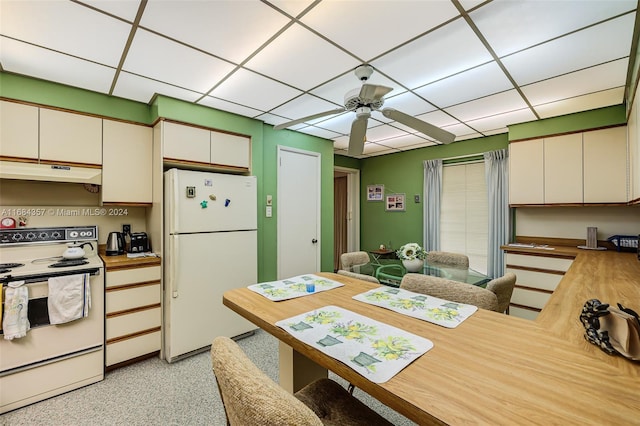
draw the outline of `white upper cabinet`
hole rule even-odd
[[[521,142],[509,143],[509,204],[544,204],[544,148],[543,139],[536,139]]]
[[[152,171],[153,131],[150,127],[108,120],[103,120],[103,156],[102,179],[102,201],[110,203],[136,204],[141,203],[148,204],[152,203]]]
[[[544,199],[546,204],[563,203],[583,203],[583,170],[582,147],[582,133],[544,138]]]
[[[584,133],[584,203],[618,203],[628,201],[627,185],[628,185],[627,143],[625,127],[617,127]]]
[[[40,113],[40,161],[46,161],[83,164],[88,165],[102,165],[102,119],[88,116],[41,108]]]
[[[510,151],[509,188],[511,205],[558,204],[587,204],[626,203],[629,199],[628,187],[629,177],[628,152],[625,126],[616,127],[532,140],[511,142],[509,146]]]
[[[229,166],[249,169],[250,153],[250,138],[246,137],[211,131],[211,164]]]
[[[163,155],[164,161],[170,163],[184,163],[196,166],[201,166],[224,170],[243,171],[249,171],[251,156],[251,139],[247,137],[164,121],[162,125]]]
[[[178,160],[210,164],[210,131],[195,127],[182,125],[165,121],[163,124],[163,157],[167,160]]]
[[[13,157],[17,159],[24,159],[37,160],[39,147],[38,134],[38,119],[39,111],[38,107],[11,102],[4,101],[0,101],[0,156]]]

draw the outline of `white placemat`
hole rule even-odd
[[[454,302],[434,297],[397,288],[392,288],[383,286],[378,288],[353,296],[355,300],[381,307],[409,316],[443,326],[449,328],[455,328],[479,309],[476,306]]]
[[[374,383],[385,383],[416,359],[433,347],[433,343],[427,339],[336,306],[325,306],[325,307],[277,322],[276,325],[282,328],[296,338],[347,365]]]
[[[249,289],[273,301],[280,301],[310,295],[318,292],[330,290],[339,287],[344,286],[344,284],[339,282],[312,274],[306,274],[282,280],[255,284],[248,286]],[[310,283],[314,286],[314,291],[308,293],[307,287]]]

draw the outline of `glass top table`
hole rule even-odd
[[[447,264],[429,263],[425,262],[424,266],[420,273],[466,283],[482,287],[486,287],[491,278],[481,273],[470,268],[456,266]],[[383,262],[375,261],[360,265],[356,265],[350,268],[350,271],[376,277],[383,284],[398,287],[403,277],[407,272],[400,259],[388,259]]]

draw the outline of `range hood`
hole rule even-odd
[[[101,169],[75,166],[61,165],[26,163],[7,161],[0,161],[0,179],[6,179],[29,180],[56,182],[79,183],[85,183],[101,185],[102,182]]]

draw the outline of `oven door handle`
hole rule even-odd
[[[81,269],[69,271],[62,271],[52,272],[44,274],[35,274],[29,275],[13,276],[9,275],[0,279],[0,283],[4,285],[14,281],[24,281],[24,284],[26,284],[46,281],[50,278],[55,277],[65,276],[88,273],[93,276],[100,275],[100,268],[84,268],[86,269]]]

